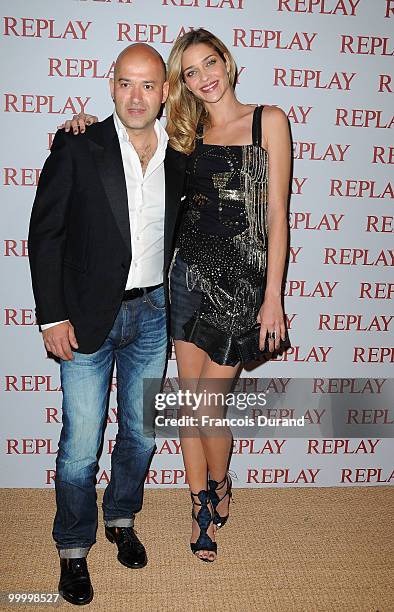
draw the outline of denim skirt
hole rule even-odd
[[[201,290],[197,283],[192,290],[188,290],[187,281],[187,265],[182,259],[178,253],[172,265],[169,277],[170,301],[171,306],[170,311],[170,329],[171,337],[175,340],[185,340],[185,334],[183,327],[196,313],[199,309],[201,300]]]

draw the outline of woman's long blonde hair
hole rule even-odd
[[[223,61],[229,63],[229,81],[234,90],[237,76],[237,70],[235,62],[229,51],[222,41],[210,32],[201,28],[190,32],[177,39],[172,48],[167,65],[168,70],[169,94],[166,104],[167,124],[167,132],[169,136],[169,144],[175,149],[183,153],[189,154],[193,151],[195,144],[196,131],[198,124],[209,125],[208,115],[201,101],[196,98],[187,88],[183,78],[182,69],[182,54],[189,46],[202,43],[206,44],[216,51]]]

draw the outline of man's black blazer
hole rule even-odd
[[[80,353],[93,353],[100,347],[111,329],[122,301],[132,257],[127,192],[119,142],[112,116],[92,126],[84,133],[74,138],[71,132],[58,131],[40,177],[30,220],[28,244],[33,292],[35,297],[37,323],[42,324],[69,319],[74,327]],[[174,249],[174,235],[181,207],[180,200],[183,192],[186,157],[168,146],[165,161],[166,190],[165,195],[164,261],[164,284],[168,308],[168,286],[167,273]]]

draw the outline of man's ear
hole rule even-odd
[[[114,100],[114,79],[112,78],[109,79],[110,91],[112,100]]]
[[[170,82],[166,81],[163,83],[162,92],[162,103],[165,103],[168,97],[169,89],[169,83]]]

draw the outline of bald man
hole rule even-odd
[[[57,508],[53,529],[53,537],[59,552],[61,571],[59,591],[66,600],[77,605],[90,603],[94,595],[85,558],[96,540],[97,522],[96,486],[97,459],[105,427],[109,392],[114,362],[117,370],[118,430],[111,458],[111,475],[102,504],[106,538],[117,545],[119,562],[129,568],[141,568],[147,564],[147,555],[133,528],[135,515],[142,508],[144,480],[155,448],[153,421],[154,396],[159,390],[165,368],[168,345],[167,307],[168,293],[163,273],[171,258],[176,213],[183,183],[182,163],[170,148],[165,159],[168,136],[157,118],[168,93],[165,65],[160,55],[149,45],[137,44],[128,47],[118,57],[110,89],[115,107],[113,114],[77,138],[62,131],[57,132],[40,178],[31,216],[28,246],[36,313],[47,351],[59,359],[63,397],[63,424],[60,437],[55,480]],[[164,178],[164,161],[166,165],[166,182]]]

